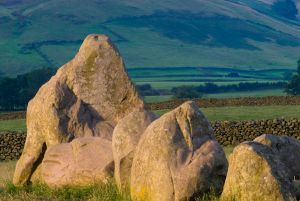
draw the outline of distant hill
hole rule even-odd
[[[44,67],[58,67],[73,57],[85,36],[90,33],[103,33],[108,35],[115,41],[126,61],[128,68],[150,67],[214,66],[225,67],[235,67],[241,69],[259,69],[294,68],[296,60],[300,57],[300,20],[299,15],[294,21],[283,17],[272,10],[272,0],[190,0],[186,1],[178,0],[87,0],[0,0],[0,71],[7,75],[13,76],[17,74],[27,72],[33,69]],[[300,0],[295,3],[300,6]]]

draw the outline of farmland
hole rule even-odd
[[[241,120],[239,121],[248,120],[259,120],[263,119],[286,118],[300,118],[300,106],[243,106],[241,107],[232,107],[202,108],[203,113],[207,116],[210,121],[220,121]],[[18,119],[12,120],[0,121],[0,131],[26,131],[26,125],[24,119]],[[154,112],[159,116],[169,111],[170,110],[159,110]]]
[[[0,48],[2,53],[0,57],[0,70],[3,75],[14,76],[42,67],[58,67],[70,60],[77,51],[84,37],[91,33],[99,33],[108,34],[117,45],[129,69],[167,67],[228,67],[245,70],[282,69],[293,69],[295,61],[297,60],[300,43],[299,35],[300,31],[298,19],[292,21],[279,17],[270,9],[270,5],[255,1],[207,1],[203,0],[186,3],[176,0],[169,2],[151,1],[153,2],[107,1],[96,0],[86,4],[78,0],[73,1],[72,6],[63,1],[55,0],[51,1],[27,0],[23,1],[4,2],[0,4]],[[225,31],[220,27],[227,27]]]

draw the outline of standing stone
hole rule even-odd
[[[263,135],[255,139],[254,141],[265,145],[271,148],[276,155],[278,156],[282,163],[286,166],[289,171],[288,170],[289,177],[291,180],[295,178],[300,179],[300,141],[290,137],[286,136],[277,136],[266,134],[268,135]]]
[[[104,183],[113,177],[114,164],[111,145],[111,141],[97,137],[84,137],[73,140],[71,143],[65,143],[53,146],[47,150],[47,151],[41,165],[41,173],[40,182],[44,183],[51,187],[78,186],[86,186]]]
[[[23,185],[29,182],[35,169],[37,169],[46,150],[52,146],[62,143],[72,141],[74,138],[86,136],[98,136],[106,139],[110,139],[114,128],[118,121],[137,108],[144,108],[144,103],[139,97],[133,84],[129,79],[122,59],[118,51],[111,42],[107,36],[94,34],[87,37],[84,41],[78,53],[75,58],[60,68],[57,73],[51,80],[41,87],[36,96],[29,102],[27,110],[27,137],[24,149],[21,157],[17,164],[13,181],[15,185]]]
[[[286,167],[281,162],[274,152],[268,146],[255,142],[245,142],[236,147],[230,157],[229,162],[229,168],[224,187],[222,195],[222,199],[235,199],[241,201],[257,200],[270,201],[290,201],[294,200],[294,189],[291,180],[289,180]]]
[[[130,183],[130,176],[132,163],[135,152],[136,147],[139,141],[141,136],[150,123],[152,123],[156,118],[155,114],[151,112],[144,110],[138,109],[125,117],[118,123],[114,130],[113,135],[112,143],[114,160],[115,162],[115,178],[119,189],[127,187]]]
[[[193,197],[206,192],[213,188],[217,191],[221,190],[223,186],[227,170],[227,160],[223,151],[222,147],[218,144],[213,135],[213,131],[210,124],[194,102],[187,102],[176,109],[164,115],[149,125],[140,140],[137,147],[132,166],[131,177],[131,195],[133,200],[139,200],[156,201],[160,200],[167,201],[171,201],[188,200]]]

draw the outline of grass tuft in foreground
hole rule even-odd
[[[44,185],[34,185],[20,188],[15,186],[10,182],[8,182],[4,189],[0,189],[0,195],[1,201],[13,201],[17,200],[28,201],[73,201],[83,201],[81,200],[90,201],[131,201],[129,193],[120,194],[117,188],[114,182],[110,182],[106,184],[99,185],[86,187],[67,187],[59,189],[51,189]]]
[[[67,187],[59,189],[51,189],[44,185],[34,185],[20,188],[15,186],[10,182],[7,182],[5,188],[3,189],[0,188],[0,197],[1,201],[20,201],[18,200],[27,201],[83,201],[81,200],[88,201],[132,201],[130,197],[130,192],[119,193],[117,186],[114,182],[110,182],[106,184],[99,185],[87,187],[73,187],[71,188]],[[221,201],[220,197],[212,193],[203,196],[195,199],[195,201]],[[225,200],[228,201],[237,201],[233,199],[231,200]]]

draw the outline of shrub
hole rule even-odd
[[[182,99],[189,99],[200,98],[202,97],[202,93],[198,91],[195,87],[191,86],[183,86],[179,87],[176,87],[172,89],[172,91],[174,95],[175,98]]]

